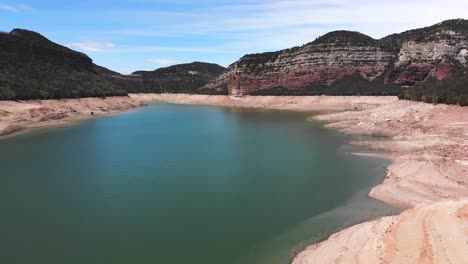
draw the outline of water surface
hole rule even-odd
[[[127,263],[209,264],[230,263],[263,263],[274,264],[287,263],[295,251],[331,232],[366,219],[394,211],[384,205],[367,197],[370,188],[382,181],[388,161],[352,156],[351,152],[362,150],[345,144],[349,138],[322,127],[316,123],[306,121],[307,114],[275,111],[259,111],[212,107],[158,104],[119,115],[96,119],[68,127],[41,129],[0,141],[0,263],[38,264]]]

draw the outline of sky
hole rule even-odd
[[[432,25],[447,19],[462,18],[468,19],[468,0],[372,0],[250,0],[90,0],[0,0],[0,31],[10,31],[15,28],[29,29],[40,33],[55,42],[85,53],[97,64],[125,74],[138,70],[151,70],[176,64],[197,61],[211,62],[227,66],[246,54],[278,50],[305,44],[326,33],[335,30],[353,30],[377,38],[411,29]]]

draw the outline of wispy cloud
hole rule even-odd
[[[124,47],[120,47],[112,50],[114,52],[123,53],[138,53],[161,52],[180,52],[201,53],[224,53],[224,51],[215,47],[192,47],[188,46],[184,47],[174,46],[128,46]]]
[[[151,59],[147,59],[147,61],[153,64],[155,64],[159,66],[168,66],[183,63],[186,61],[178,59],[170,58],[149,58]]]
[[[110,5],[111,0],[103,0],[92,4],[86,1],[76,2],[77,9],[71,9],[65,4],[54,5],[50,8],[41,7],[51,14],[50,18],[53,22],[64,21],[58,28],[66,33],[54,34],[62,37],[63,43],[70,43],[68,46],[88,53],[99,62],[126,72],[156,65],[172,65],[171,58],[182,58],[188,60],[201,60],[224,64],[230,64],[245,54],[276,50],[304,44],[312,41],[319,36],[334,30],[348,30],[359,31],[372,37],[377,38],[410,29],[432,25],[447,19],[468,18],[468,0],[398,0],[386,1],[364,0],[201,0],[197,1],[185,0],[122,0]],[[50,21],[46,21],[43,26],[31,24],[39,29],[51,27]],[[12,10],[11,6],[0,5],[0,9]],[[101,40],[101,42],[83,41],[79,38],[87,40]],[[41,23],[36,19],[31,19],[32,23]],[[156,58],[151,61],[147,58]]]
[[[6,4],[0,3],[0,10],[8,11],[13,12],[27,11],[31,11],[33,9],[29,6],[24,4]]]
[[[90,52],[97,52],[97,53],[109,51],[117,46],[113,43],[107,42],[87,41],[85,42],[77,42],[66,44],[69,48],[76,49],[81,51]]]
[[[430,0],[396,0],[389,2],[362,0],[347,1],[343,0],[261,0],[237,4],[230,0],[227,4],[223,0],[212,7],[204,7],[196,8],[183,12],[179,10],[172,17],[177,15],[177,19],[171,17],[169,12],[157,17],[145,11],[130,10],[128,16],[156,21],[146,27],[140,25],[134,28],[125,28],[112,32],[117,35],[125,35],[147,37],[179,37],[184,36],[191,37],[195,36],[210,37],[222,40],[226,37],[262,42],[266,50],[278,48],[277,43],[291,44],[290,38],[296,39],[296,45],[304,44],[331,30],[343,29],[360,31],[373,37],[379,38],[389,34],[421,26],[425,26],[451,18],[465,17],[468,10],[468,0],[446,0],[442,5],[440,1]],[[257,37],[272,36],[266,40]],[[159,19],[164,23],[156,23]],[[433,14],[428,16],[423,14]]]

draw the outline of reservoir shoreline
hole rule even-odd
[[[219,96],[176,94],[131,94],[127,97],[120,97],[22,101],[0,101],[0,136],[13,134],[24,129],[61,124],[120,112],[144,106],[153,102],[238,107],[246,107],[301,111],[341,111],[341,112],[315,116],[311,119],[327,122],[326,126],[350,135],[385,136],[385,139],[376,141],[365,140],[350,142],[352,144],[379,151],[391,153],[392,164],[388,167],[387,177],[383,183],[373,188],[369,195],[394,207],[406,210],[401,216],[389,217],[355,226],[331,236],[329,240],[308,248],[297,256],[294,263],[313,263],[319,260],[324,263],[335,261],[344,254],[349,254],[345,259],[366,258],[361,263],[372,262],[375,258],[406,263],[411,260],[394,251],[381,253],[380,248],[367,247],[363,250],[343,249],[343,245],[350,237],[354,237],[353,245],[365,245],[371,236],[374,242],[398,249],[407,246],[409,242],[403,238],[401,234],[423,237],[414,245],[423,245],[412,250],[426,251],[417,261],[423,263],[430,258],[445,262],[460,263],[466,260],[466,256],[456,254],[457,250],[461,253],[466,245],[467,234],[461,231],[458,236],[451,235],[454,230],[467,228],[468,201],[463,201],[468,195],[468,107],[429,104],[416,102],[400,101],[397,97],[322,96],[286,97],[264,96],[259,97],[249,96],[238,98]],[[431,234],[435,234],[435,227],[443,242],[451,238],[450,246],[453,250],[441,258],[442,252],[448,248],[448,243],[431,247]],[[320,255],[331,249],[337,250],[336,256]],[[404,228],[408,226],[427,226],[430,232],[425,228]],[[367,154],[357,153],[363,157]],[[414,217],[414,221],[406,220]],[[423,224],[431,220],[431,224]],[[449,223],[448,228],[442,226]]]

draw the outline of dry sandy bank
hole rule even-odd
[[[399,100],[395,97],[357,96],[253,96],[235,97],[212,95],[198,95],[176,94],[129,94],[131,98],[143,101],[160,101],[179,104],[209,105],[216,106],[241,107],[248,107],[283,110],[310,111],[330,111],[359,110],[373,108],[377,106],[394,102]]]
[[[26,128],[59,124],[72,121],[90,118],[95,116],[111,114],[135,108],[156,101],[184,104],[192,104],[226,106],[260,107],[272,109],[285,109],[303,111],[318,111],[356,109],[366,109],[397,100],[393,97],[275,97],[271,96],[263,97],[257,97],[231,98],[227,96],[217,96],[174,94],[131,94],[127,97],[89,98],[75,99],[47,100],[15,101],[0,101],[0,136],[12,134]]]
[[[318,116],[314,119],[334,122],[327,126],[336,128],[347,134],[372,135],[383,135],[388,137],[377,141],[361,141],[352,143],[373,149],[393,152],[393,163],[388,169],[388,174],[384,183],[374,188],[369,195],[391,205],[404,209],[410,208],[423,203],[431,203],[454,200],[468,197],[468,107],[441,105],[433,105],[424,103],[403,101],[399,101],[374,108],[355,112],[345,112]]]
[[[96,116],[110,114],[119,112],[142,106],[145,104],[138,100],[133,99],[129,97],[109,97],[107,98],[90,98],[74,99],[52,100],[13,101],[0,101],[0,136],[12,134],[26,128],[31,128],[35,127],[53,125],[89,118]]]
[[[354,226],[332,235],[329,239],[323,242],[309,247],[294,258],[293,264],[325,264],[329,263],[344,264],[375,264],[379,263],[398,264],[428,264],[432,263],[449,264],[463,264],[468,263],[468,246],[467,242],[468,222],[468,201],[449,202],[420,206],[404,212],[398,216],[384,217],[377,220]]]

